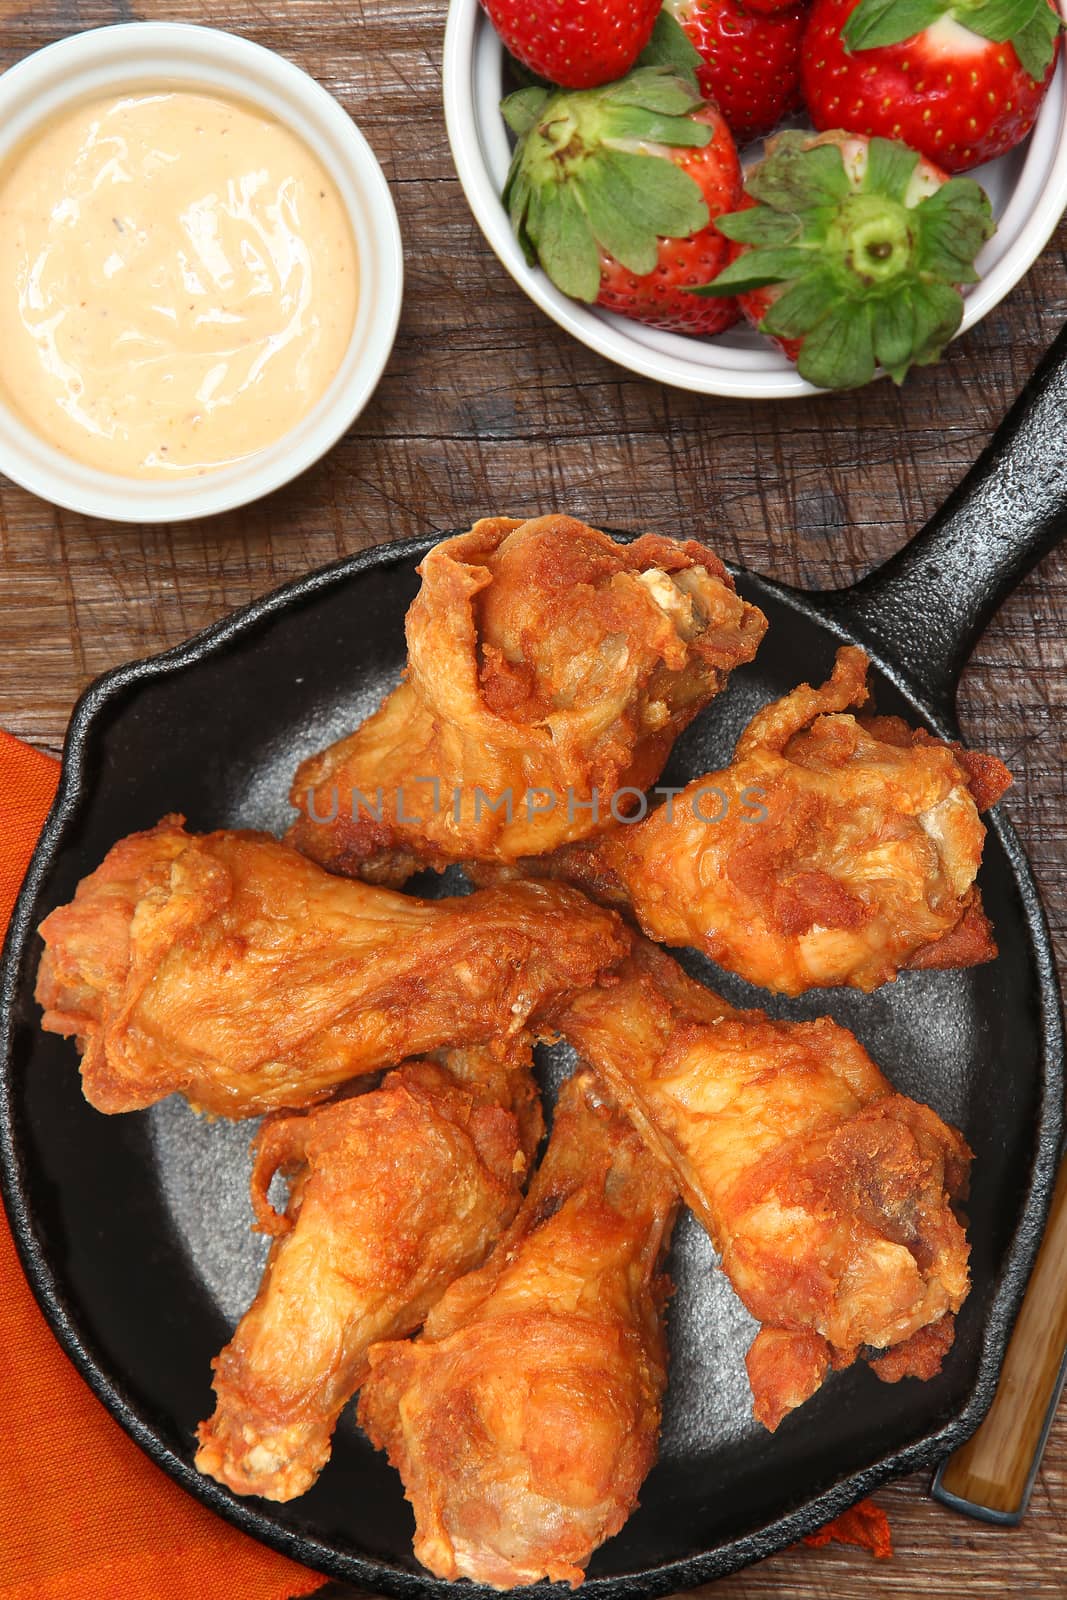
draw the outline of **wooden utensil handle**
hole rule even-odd
[[[993,1404],[974,1436],[941,1465],[933,1486],[935,1497],[959,1510],[984,1519],[1011,1524],[1022,1520],[1067,1368],[1067,1162],[1061,1163],[1046,1230],[1010,1341]]]

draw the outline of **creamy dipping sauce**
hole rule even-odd
[[[80,104],[33,137],[0,173],[0,386],[7,402],[40,437],[76,460],[131,478],[196,476],[242,459],[276,441],[314,406],[336,373],[351,335],[358,294],[358,264],[349,221],[336,186],[304,142],[268,115],[237,101],[207,93],[150,88]]]

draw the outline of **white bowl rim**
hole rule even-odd
[[[553,320],[589,348],[637,374],[687,391],[740,399],[778,399],[827,394],[803,380],[787,358],[768,341],[765,350],[730,350],[711,341],[664,333],[571,300],[555,287],[539,267],[529,267],[513,234],[483,147],[483,102],[478,92],[479,69],[503,59],[503,49],[477,0],[450,0],[443,61],[443,95],[446,124],[456,171],[474,217],[498,259],[524,292]],[[1022,211],[1028,212],[1015,237],[967,292],[958,338],[997,305],[1021,279],[1045,247],[1067,205],[1067,95],[1063,49],[1032,134],[1017,188],[1000,221],[998,232],[978,260],[979,272],[1008,223],[1014,225]],[[1037,170],[1049,155],[1043,181]],[[498,116],[500,141],[506,137],[502,121]],[[1067,0],[1058,1],[1067,16]]]
[[[329,387],[311,411],[278,440],[241,462],[194,477],[166,480],[129,478],[81,464],[42,440],[0,398],[0,470],[19,485],[60,507],[112,520],[139,523],[170,523],[214,515],[258,500],[298,476],[329,450],[353,423],[377,386],[395,341],[403,295],[403,249],[396,212],[386,179],[369,143],[340,103],[317,81],[292,62],[252,40],[207,25],[137,20],[71,34],[23,58],[0,76],[0,162],[66,105],[125,86],[165,82],[227,93],[273,115],[303,140],[327,169],[341,193],[356,242],[361,277],[354,329]]]

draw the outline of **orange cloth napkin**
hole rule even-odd
[[[804,1536],[803,1544],[818,1548],[833,1542],[856,1546],[868,1550],[877,1559],[890,1559],[893,1554],[890,1525],[885,1512],[870,1499],[864,1499],[809,1535]]]
[[[0,1600],[154,1600],[178,1594],[185,1600],[283,1600],[308,1595],[325,1583],[323,1577],[265,1548],[219,1519],[167,1478],[115,1423],[58,1347],[25,1282],[4,1214],[0,1208],[0,1345],[4,1370],[0,1382]],[[0,731],[0,929],[4,928],[58,780],[58,763]]]

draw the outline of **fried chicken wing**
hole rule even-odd
[[[699,543],[649,535],[625,546],[571,518],[555,515],[524,522],[494,517],[436,546],[421,563],[422,586],[406,617],[409,667],[405,680],[361,727],[298,768],[290,799],[302,814],[288,836],[299,849],[332,870],[382,882],[401,882],[420,866],[442,867],[471,858],[514,860],[599,831],[615,790],[654,783],[678,734],[723,686],[732,667],[752,659],[767,624],[762,612],[741,600],[720,561]]]
[[[217,1402],[213,1417],[200,1425],[197,1467],[239,1493],[286,1501],[310,1489],[328,1458],[336,1420],[365,1377],[370,1344],[412,1333],[451,1281],[479,1265],[518,1209],[522,1184],[543,1130],[527,1034],[507,1045],[443,1052],[438,1061],[413,1061],[387,1075],[380,1088],[303,1113],[268,1118],[256,1141],[251,1193],[260,1230],[275,1237],[259,1293],[214,1365]],[[278,1216],[267,1198],[271,1178],[280,1169],[291,1178],[286,1214]]]
[[[602,1077],[654,1151],[671,1164],[686,1198],[711,1234],[730,1282],[762,1327],[746,1358],[757,1417],[770,1429],[819,1387],[829,1368],[884,1350],[882,1377],[930,1376],[952,1339],[952,1319],[968,1292],[968,1244],[955,1208],[966,1192],[970,1154],[964,1139],[929,1108],[895,1092],[852,1034],[826,1017],[812,1022],[773,1021],[759,1012],[737,1012],[685,974],[665,952],[642,940],[616,974],[559,1007],[551,1020]]]
[[[79,886],[73,902],[52,913],[40,927],[45,946],[36,985],[45,1030],[77,1037],[82,1053],[82,1085],[89,1102],[106,1113],[138,1109],[179,1091],[197,1107],[232,1118],[311,1103],[347,1079],[445,1045],[472,1044],[517,1033],[546,1001],[589,982],[627,948],[619,920],[571,889],[519,883],[433,903],[332,876],[268,835],[229,832],[190,836],[179,818],[167,818],[153,830],[122,840]]]
[[[656,1457],[662,1395],[666,1380],[666,1347],[660,1312],[669,1287],[656,1268],[674,1217],[677,1195],[673,1179],[583,1072],[563,1086],[547,1152],[517,1218],[484,1267],[453,1285],[436,1305],[415,1343],[379,1343],[370,1352],[371,1373],[361,1392],[358,1419],[399,1471],[416,1516],[415,1554],[438,1577],[467,1577],[505,1589],[546,1579],[579,1583],[592,1552],[622,1526]]]
[[[840,983],[870,991],[905,967],[962,967],[993,959],[996,948],[975,881],[986,834],[978,813],[996,801],[1012,779],[999,760],[944,743],[891,717],[856,717],[846,711],[867,701],[867,658],[860,649],[841,648],[832,677],[820,688],[803,686],[759,713],[744,732],[730,767],[698,779],[641,822],[619,825],[596,841],[567,848],[547,863],[527,863],[534,873],[570,879],[604,902],[631,905],[645,933],[662,943],[699,947],[720,965],[763,987],[789,995]]]

